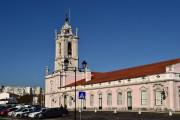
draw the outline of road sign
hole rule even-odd
[[[86,93],[81,91],[79,93],[79,99],[85,99],[86,95]]]

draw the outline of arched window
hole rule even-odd
[[[68,42],[68,56],[72,56],[72,46],[71,42]]]
[[[90,106],[93,106],[94,104],[94,95],[92,93],[90,96]]]
[[[64,31],[66,33],[64,34],[69,34],[69,29],[68,29]]]
[[[117,95],[117,105],[122,105],[123,100],[122,96],[122,92],[118,92]]]
[[[112,105],[112,93],[108,93],[107,96],[107,105],[110,106]]]

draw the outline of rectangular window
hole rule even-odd
[[[99,109],[102,109],[102,93],[100,93],[99,96]]]
[[[155,105],[158,105],[156,106],[162,105],[162,100],[161,91],[155,91]]]
[[[142,90],[141,93],[141,105],[147,105],[148,99],[147,91],[146,90]]]
[[[107,95],[107,105],[110,106],[112,105],[112,95],[113,94],[109,93]]]
[[[133,92],[129,91],[127,93],[127,103],[128,109],[132,109],[132,93]]]
[[[61,97],[59,97],[59,108],[61,105]]]
[[[90,96],[90,106],[93,106],[94,104],[94,95],[92,93]]]
[[[122,99],[122,94],[123,93],[119,92],[117,94],[117,105],[122,105],[122,101],[123,97]]]
[[[70,95],[69,100],[69,106],[72,106],[72,97]]]

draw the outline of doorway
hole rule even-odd
[[[64,107],[67,108],[67,97],[68,96],[64,95]]]

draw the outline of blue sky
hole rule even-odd
[[[44,86],[44,66],[48,65],[52,72],[54,63],[54,52],[55,48],[54,33],[54,29],[59,29],[64,22],[65,13],[70,7],[71,11],[71,23],[74,28],[78,26],[80,35],[79,46],[79,56],[80,60],[86,60],[89,64],[90,69],[93,71],[108,71],[155,62],[163,60],[172,59],[180,57],[180,28],[180,2],[177,0],[169,1],[171,0],[103,0],[105,1],[97,0],[20,0],[1,0],[0,3],[0,84],[9,85],[29,85],[33,86],[37,85]]]

